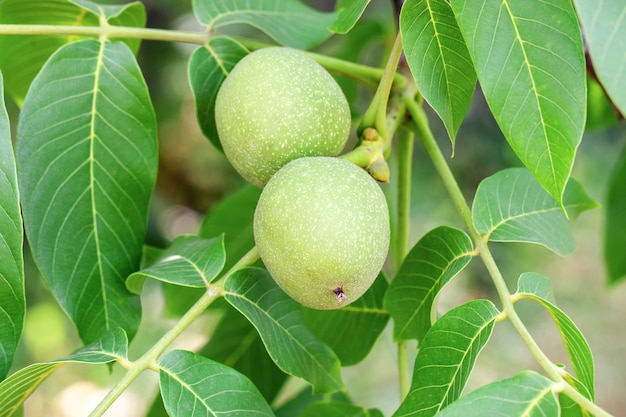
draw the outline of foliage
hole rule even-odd
[[[626,111],[625,21],[622,1],[416,0],[392,3],[396,10],[377,8],[367,0],[339,0],[334,11],[319,11],[298,0],[192,1],[193,14],[205,31],[190,32],[146,28],[145,4],[106,5],[87,0],[5,0],[0,3],[0,93],[13,101],[15,138],[3,99],[0,111],[0,416],[13,416],[38,385],[66,363],[105,364],[124,373],[90,415],[101,416],[144,370],[159,374],[160,395],[151,412],[179,416],[225,413],[229,415],[382,416],[383,412],[355,403],[347,394],[341,368],[366,361],[388,323],[392,323],[397,352],[401,402],[393,416],[580,415],[610,416],[595,400],[594,358],[586,339],[570,317],[557,306],[550,279],[534,271],[521,274],[515,294],[508,289],[490,242],[536,243],[564,257],[576,248],[571,223],[580,213],[599,206],[571,174],[585,128],[617,122]],[[157,203],[156,183],[161,161],[172,156],[159,151],[158,137],[162,124],[155,111],[148,69],[137,57],[145,40],[193,44],[196,49],[187,56],[189,84],[199,129],[216,150],[222,151],[214,116],[216,93],[234,66],[251,51],[277,44],[302,50],[336,76],[350,102],[357,142],[341,156],[363,168],[379,181],[389,179],[395,190],[387,189],[393,229],[390,260],[369,290],[351,305],[330,312],[304,308],[284,293],[264,268],[254,245],[252,220],[260,191],[249,184],[223,199],[203,217],[197,236],[174,235],[163,249],[149,246],[149,215]],[[464,138],[463,127],[478,84],[509,148],[520,161],[480,179],[470,207],[430,126],[426,108],[443,124],[453,151]],[[84,346],[64,357],[13,369],[26,313],[25,254],[31,255],[46,286],[72,322]],[[413,142],[416,137],[427,153],[464,226],[438,225],[409,247]],[[540,373],[530,369],[463,394],[483,348],[489,343],[493,329],[508,320],[536,360]],[[605,205],[604,251],[609,283],[616,284],[626,275],[624,258],[626,153],[622,153],[613,170]],[[146,288],[156,286],[181,313],[175,324],[133,360],[128,357],[129,344],[137,341]],[[438,304],[440,293],[451,280],[482,260],[498,297],[474,299],[445,311]],[[518,313],[523,298],[545,308],[564,344],[570,364],[558,364],[545,354]],[[207,308],[218,321],[208,343],[202,349],[169,349],[182,332],[206,313]],[[285,400],[280,394],[288,382],[298,378],[308,385]],[[373,64],[365,50],[375,44],[383,65]],[[408,365],[412,341],[417,341],[415,367]]]

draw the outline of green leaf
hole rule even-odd
[[[6,79],[7,93],[13,97],[18,104],[22,103],[32,81],[52,53],[63,45],[78,38],[73,36],[27,35],[23,36],[15,35],[0,36],[0,68],[4,71]],[[99,26],[98,16],[90,12],[86,13],[84,9],[66,0],[3,0],[0,4],[0,24],[45,24],[75,26]],[[108,22],[113,25],[136,27],[144,27],[146,20],[145,9],[139,1],[121,6],[99,6],[107,10],[117,7],[117,13],[109,18]],[[134,52],[138,51],[139,39],[126,39],[125,41]]]
[[[523,298],[530,298],[540,303],[548,312],[552,317],[560,333],[569,356],[575,374],[578,379],[583,385],[593,400],[594,394],[594,365],[592,353],[586,340],[581,332],[567,315],[560,310],[555,304],[551,289],[551,281],[546,277],[537,273],[525,273],[520,276],[518,283],[518,289],[516,297]]]
[[[585,128],[586,131],[604,129],[619,124],[619,117],[613,104],[607,96],[603,88],[595,78],[587,76],[587,116]]]
[[[309,7],[297,0],[231,0],[227,2],[217,2],[213,0],[193,0],[193,7],[196,17],[202,24],[206,25],[209,32],[223,26],[235,23],[246,23],[260,30],[281,44],[287,46],[300,49],[312,48],[327,39],[332,34],[327,28],[332,25],[336,19],[336,13],[323,13]]]
[[[302,317],[300,305],[285,294],[275,283],[267,271],[259,268],[245,268],[236,272],[225,281],[224,287],[226,300],[249,319],[258,331],[272,359],[284,372],[300,377],[311,383],[316,393],[334,392],[343,388],[340,372],[340,362],[331,350],[314,336],[306,326]]]
[[[237,191],[220,201],[206,216],[200,228],[199,236],[207,238],[218,236],[224,233],[224,242],[227,255],[225,269],[229,269],[233,265],[255,245],[253,234],[253,220],[257,202],[262,190],[252,184],[247,184]]]
[[[203,133],[217,149],[222,150],[215,122],[215,99],[223,81],[237,63],[248,54],[248,50],[232,38],[221,36],[212,36],[207,44],[195,50],[189,61],[188,74],[196,105],[196,112],[198,123]]]
[[[162,252],[158,261],[149,267],[132,274],[127,278],[126,285],[131,292],[139,294],[146,278],[151,278],[173,284],[190,287],[205,288],[217,277],[222,270],[225,260],[225,254],[223,237],[204,239],[193,236],[178,236],[170,247]]]
[[[554,382],[532,371],[525,371],[513,377],[489,384],[476,390],[442,410],[438,417],[475,417],[496,416],[519,417],[533,417],[560,416],[560,411],[556,398],[552,391]]]
[[[622,114],[626,114],[626,49],[623,41],[626,37],[626,19],[624,19],[624,5],[622,0],[604,0],[599,2],[595,0],[575,0],[574,2],[582,27],[587,47],[589,51],[594,69],[600,81],[610,97]]]
[[[465,232],[448,226],[443,226],[432,230],[422,237],[418,243],[414,246],[405,259],[384,297],[384,306],[394,320],[394,339],[399,340],[416,339],[420,342],[431,326],[434,302],[437,295],[441,289],[469,263],[473,247],[470,239]]]
[[[495,321],[499,312],[489,300],[474,300],[451,310],[438,319],[423,339],[415,362],[412,383],[409,393],[399,409],[394,413],[394,417],[409,416],[430,417],[459,398],[468,380],[479,354],[491,335]]]
[[[349,305],[340,309],[330,310],[319,310],[303,307],[303,316],[305,322],[315,335],[332,349],[338,356],[343,366],[349,366],[361,362],[368,354],[385,327],[389,319],[389,315],[383,308],[383,297],[389,285],[386,278],[381,272],[373,284],[364,295]]]
[[[407,61],[417,84],[418,90],[443,121],[453,145],[459,128],[470,105],[476,84],[476,76],[470,56],[449,4],[446,0],[407,0],[403,5],[400,17],[400,28]]]
[[[125,277],[138,269],[146,230],[148,208],[156,178],[157,164],[157,148],[155,116],[146,85],[133,55],[125,44],[85,40],[66,45],[53,55],[34,81],[21,112],[17,132],[17,161],[24,220],[33,256],[44,278],[57,299],[77,326],[80,336],[85,343],[95,340],[107,329],[123,327],[132,339],[140,320],[140,299],[125,288]]]
[[[273,412],[252,382],[242,374],[224,365],[190,352],[180,350],[176,350],[167,354],[159,363],[160,371],[160,384],[163,401],[170,416],[212,415],[245,416],[274,416]]]
[[[0,298],[0,353],[0,381],[4,379],[8,373],[14,357],[23,327],[25,311],[23,244],[23,228],[20,210],[15,159],[12,144],[9,120],[4,100],[3,81],[0,73],[0,240]]]
[[[338,0],[336,4],[335,9],[339,14],[336,20],[329,28],[332,32],[342,34],[348,33],[352,29],[359,19],[370,2],[370,0]]]
[[[57,369],[66,363],[104,364],[120,359],[127,359],[128,340],[125,332],[119,327],[103,334],[101,340],[77,350],[72,354],[64,358],[42,363],[33,364],[19,370],[0,383],[0,417],[10,416],[14,413],[41,383]]]
[[[344,402],[334,401],[320,401],[309,404],[297,417],[326,417],[330,416],[337,417],[384,417],[380,411],[375,409],[368,410],[361,407]]]
[[[548,2],[530,2],[526,0],[452,0],[451,4],[473,60],[480,84],[492,112],[509,144],[524,164],[556,201],[563,205],[563,193],[571,172],[575,156],[584,128],[586,112],[586,94],[585,63],[579,26],[570,0],[556,0]]]
[[[562,393],[558,393],[558,399],[561,411],[561,417],[593,417],[591,413],[582,407],[568,396]],[[583,394],[587,398],[593,401],[592,396],[583,384],[572,376],[568,374],[565,378],[570,385],[574,386],[576,390]]]
[[[310,386],[307,386],[293,397],[279,407],[275,411],[276,417],[288,417],[299,416],[310,403],[321,401],[326,401],[350,403],[350,399],[344,391],[339,391],[332,394],[320,394],[314,395]]]
[[[228,307],[208,342],[198,353],[232,368],[246,375],[254,384],[268,402],[272,402],[282,387],[287,378],[286,374],[279,369],[269,356],[257,331],[247,318],[226,303]]]
[[[615,166],[612,169],[605,205],[605,217],[603,235],[603,249],[607,270],[607,277],[609,284],[615,284],[623,280],[626,276],[626,256],[624,256],[624,248],[626,248],[626,215],[626,193],[624,189],[626,182],[626,147],[624,147]]]
[[[500,171],[482,181],[477,190],[472,209],[473,222],[478,232],[488,240],[503,242],[524,242],[540,244],[561,255],[571,253],[575,247],[575,241],[568,221],[565,217],[560,205],[544,190],[528,170],[521,168],[508,168]],[[564,206],[572,218],[576,218],[583,211],[597,207],[597,203],[589,197],[578,182],[571,178],[565,191]]]

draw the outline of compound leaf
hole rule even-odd
[[[9,120],[4,101],[3,80],[0,73],[0,260],[0,319],[0,366],[0,381],[4,379],[8,373],[13,360],[22,331],[25,314],[24,273],[23,250],[23,228],[20,210],[15,159],[11,137]]]
[[[479,353],[490,338],[494,324],[499,312],[489,300],[473,300],[448,312],[436,321],[422,341],[415,363],[411,388],[405,400],[393,417],[409,416],[424,417],[433,416],[446,406],[456,401],[460,396],[466,384]]]
[[[389,288],[384,297],[384,306],[394,320],[394,339],[399,340],[416,339],[420,342],[431,326],[431,317],[435,298],[441,289],[468,264],[471,259],[472,244],[468,235],[461,230],[446,226],[442,226],[432,230],[422,237],[406,257],[397,275],[392,281]]]
[[[203,0],[193,0],[193,9],[197,19],[211,31],[225,25],[236,23],[246,23],[260,30],[283,45],[300,49],[312,48],[327,39],[332,33],[327,29],[333,24],[337,17],[336,13],[322,13],[304,4],[298,0],[233,0],[225,1]]]
[[[571,253],[575,247],[575,241],[568,221],[564,215],[560,205],[546,192],[528,170],[521,168],[511,168],[502,170],[481,182],[477,190],[472,209],[473,223],[479,233],[491,241],[508,242],[524,242],[540,244],[561,255]],[[564,194],[564,206],[573,219],[583,211],[597,207],[597,203],[589,197],[578,182],[571,178]]]
[[[453,145],[460,125],[469,108],[476,84],[476,76],[470,56],[449,4],[446,0],[408,0],[403,5],[400,17],[400,26],[404,48],[409,66],[417,84],[418,90],[443,121]]]
[[[167,354],[159,363],[160,371],[160,387],[164,405],[169,415],[173,417],[184,417],[194,415],[226,415],[239,417],[244,416],[274,416],[273,412],[258,390],[250,380],[240,373],[222,364],[188,351],[176,350]]]
[[[484,94],[491,110],[509,144],[523,163],[559,204],[563,205],[563,194],[571,172],[576,152],[584,131],[586,112],[586,75],[582,41],[578,22],[570,0],[531,2],[524,0],[452,0],[451,5],[468,47]]]
[[[136,294],[140,293],[144,281],[147,277],[173,284],[199,288],[208,287],[209,283],[215,279],[222,270],[225,262],[225,256],[223,236],[211,239],[204,239],[193,236],[178,236],[170,247],[162,252],[158,260],[147,268],[132,274],[127,278],[126,285],[128,289]]]
[[[389,315],[383,308],[383,297],[388,287],[387,278],[381,273],[370,288],[358,299],[349,305],[340,309],[332,310],[319,310],[303,307],[303,317],[308,327],[337,354],[343,366],[349,366],[359,363],[365,358],[384,329],[389,319]]]
[[[556,306],[552,293],[550,280],[546,277],[537,273],[524,273],[519,277],[518,286],[517,297],[533,299],[541,304],[548,312],[552,317],[560,333],[574,370],[576,376],[587,392],[591,395],[592,400],[594,396],[594,364],[591,350],[586,340],[581,332],[569,317]]]
[[[146,85],[133,54],[125,44],[118,42],[84,40],[65,45],[52,56],[34,81],[21,110],[17,133],[17,163],[25,227],[34,258],[44,278],[56,298],[76,325],[80,336],[86,344],[97,339],[104,330],[122,326],[132,339],[140,320],[140,299],[125,288],[125,277],[138,269],[147,225],[148,208],[156,178],[157,160],[156,120]]]
[[[267,271],[259,268],[244,268],[227,277],[224,286],[226,300],[249,319],[257,329],[271,358],[285,372],[303,378],[312,384],[315,391],[320,393],[337,391],[343,388],[340,372],[340,362],[331,349],[316,338],[306,326],[302,317],[300,305],[285,294],[275,283]]]
[[[223,36],[212,36],[206,45],[195,50],[189,61],[188,72],[191,88],[195,99],[197,120],[203,133],[215,147],[221,151],[222,147],[218,136],[215,121],[215,101],[221,84],[232,69],[249,52],[240,43],[231,38]]]

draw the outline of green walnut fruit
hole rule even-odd
[[[219,138],[227,158],[243,178],[262,188],[274,173],[289,161],[304,156],[337,156],[343,149],[349,136],[351,121],[349,106],[341,88],[324,68],[300,51],[282,47],[270,47],[250,53],[237,64],[225,80],[218,93],[215,106],[215,118]]]
[[[305,306],[318,309],[332,309],[339,308],[356,300],[369,288],[382,268],[389,246],[390,232],[388,208],[385,198],[378,184],[363,170],[352,163],[342,159],[330,157],[306,157],[290,161],[274,175],[263,189],[254,215],[254,237],[261,259],[276,282],[288,295]]]

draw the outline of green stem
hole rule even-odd
[[[405,129],[398,130],[397,145],[398,159],[397,220],[395,250],[393,259],[394,269],[397,273],[409,250],[410,212],[412,163],[414,139],[414,133]],[[411,375],[408,360],[408,349],[406,341],[397,342],[398,365],[400,394],[401,402],[408,394],[410,389],[411,379]]]
[[[172,342],[192,323],[201,315],[212,302],[223,295],[222,286],[223,281],[234,272],[246,266],[253,264],[259,257],[258,251],[255,246],[234,265],[221,279],[214,283],[209,285],[206,292],[200,298],[180,319],[168,332],[164,335],[143,355],[129,366],[126,374],[112,388],[98,405],[91,413],[89,417],[98,417],[103,415],[106,411],[114,402],[143,371],[150,368],[156,369],[158,359]]]
[[[189,43],[202,45],[208,42],[211,34],[203,33],[185,32],[161,29],[139,28],[106,25],[104,26],[74,26],[52,25],[32,25],[10,24],[0,24],[0,34],[9,35],[47,35],[70,36],[85,36],[113,38],[131,38]]]
[[[501,273],[491,253],[487,243],[474,227],[471,215],[471,211],[429,127],[427,118],[422,108],[407,96],[405,100],[407,110],[412,118],[417,135],[431,159],[466,226],[480,256],[490,275],[498,293],[504,312],[532,354],[548,376],[556,382],[563,385],[562,391],[584,408],[598,415],[606,416],[610,415],[581,394],[563,379],[560,368],[555,365],[545,354],[537,344],[523,323],[514,307],[511,294]]]
[[[374,127],[378,132],[386,141],[390,140],[387,134],[387,106],[391,90],[396,73],[399,61],[402,51],[402,45],[400,33],[398,33],[395,40],[382,77],[369,107],[365,113],[359,130],[361,131],[369,127]]]

